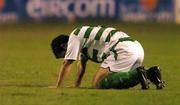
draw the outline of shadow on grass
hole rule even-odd
[[[42,85],[32,84],[0,84],[0,88],[3,87],[46,87],[46,85]]]
[[[49,88],[47,87],[51,85],[43,84],[40,85],[36,84],[0,84],[0,88],[12,87],[25,88],[43,88],[48,89],[52,89],[54,88]],[[64,87],[60,89],[70,89],[85,90],[97,90],[95,91],[100,90],[100,91],[103,90],[107,90],[105,91],[112,90],[116,90],[114,91],[119,90],[139,90],[142,91],[140,90],[145,91],[147,90],[143,90],[139,88],[135,88],[123,89],[112,89],[114,88],[110,89],[97,89],[90,87],[77,87],[79,88],[71,87]],[[150,88],[152,89],[147,89],[150,90],[157,90],[154,88]],[[54,89],[56,89],[55,87]]]
[[[14,96],[20,96],[25,97],[26,96],[27,97],[32,96],[36,96],[36,94],[32,93],[13,93],[9,95]]]

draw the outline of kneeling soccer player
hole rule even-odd
[[[56,85],[51,87],[57,88],[58,87],[62,87],[64,80],[68,74],[71,69],[72,62],[79,59],[77,77],[75,83],[75,87],[79,87],[81,83],[82,78],[85,72],[87,60],[91,60],[101,64],[100,68],[95,75],[92,84],[93,88],[110,89],[110,88],[121,89],[126,89],[135,86],[140,83],[143,89],[149,89],[149,84],[148,79],[156,85],[157,89],[161,89],[165,86],[161,79],[161,74],[159,68],[156,66],[152,67],[148,70],[145,70],[142,66],[143,61],[144,57],[144,51],[141,45],[138,41],[133,39],[125,33],[117,30],[117,29],[110,27],[104,27],[98,26],[94,27],[88,26],[84,26],[74,29],[70,36],[66,35],[60,35],[56,37],[52,40],[51,46],[54,54],[55,54],[56,58],[65,58],[61,68]]]

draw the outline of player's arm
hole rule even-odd
[[[75,83],[75,87],[79,87],[81,83],[83,76],[85,72],[86,66],[86,64],[88,60],[87,56],[86,58],[82,53],[81,56],[80,60],[77,65],[77,69],[78,69],[76,78]]]
[[[63,83],[65,79],[69,73],[71,69],[72,63],[72,62],[76,60],[78,56],[80,48],[80,41],[78,37],[74,35],[70,35],[68,43],[67,48],[64,59],[63,65],[62,65],[60,70],[62,71],[59,73],[58,79],[56,83],[56,88],[58,87],[62,87],[63,85]]]
[[[57,80],[56,84],[56,88],[61,87],[62,87],[65,79],[69,73],[71,69],[72,64],[74,60],[69,60],[65,59],[61,68],[60,67],[61,72],[59,72],[58,80]]]

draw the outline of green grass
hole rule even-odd
[[[88,62],[87,70],[82,83],[82,88],[78,89],[73,88],[53,89],[42,88],[48,86],[54,84],[57,77],[59,65],[62,63],[62,60],[56,60],[51,52],[50,45],[51,39],[60,33],[65,33],[69,34],[75,27],[79,25],[83,25],[83,23],[75,24],[49,23],[26,23],[16,24],[0,25],[0,105],[179,105],[180,103],[180,90],[179,92],[180,86],[180,47],[179,49],[180,41],[180,26],[172,24],[139,23],[138,24],[132,23],[125,23],[109,22],[104,25],[115,27],[125,32],[134,38],[139,40],[142,44],[144,48],[145,52],[145,59],[144,64],[147,68],[153,65],[160,65],[163,70],[163,77],[166,82],[166,88],[163,90],[156,90],[152,84],[150,89],[145,91],[140,90],[140,85],[128,90],[103,90],[89,89],[91,85],[92,78],[99,66],[99,65],[92,62]],[[76,62],[73,66],[72,71],[66,80],[65,83],[66,86],[72,86],[76,73]],[[99,24],[94,22],[93,22],[92,25]],[[88,22],[84,23],[88,25]]]

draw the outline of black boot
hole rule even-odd
[[[144,89],[148,89],[149,87],[149,81],[148,83],[146,72],[143,66],[139,67],[136,69],[138,74],[138,78],[141,84],[143,90]]]
[[[163,89],[164,87],[165,86],[163,81],[162,80],[161,72],[159,67],[158,66],[154,66],[150,68],[147,70],[147,78],[154,84],[155,84],[157,89]]]

